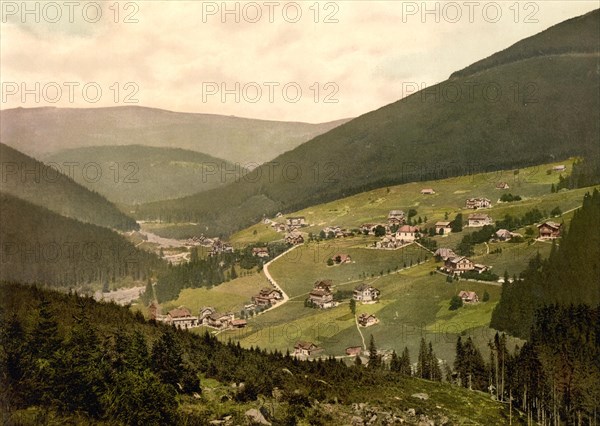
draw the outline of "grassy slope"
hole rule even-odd
[[[598,46],[586,54],[579,53],[581,46],[587,49],[590,40],[597,41],[598,10],[581,19],[560,24],[539,36],[562,47],[564,43],[560,39],[565,27],[570,27],[580,36],[572,41],[574,53],[540,56],[512,62],[508,58],[494,67],[463,77],[456,77],[427,90],[428,95],[419,93],[355,119],[288,152],[274,160],[279,165],[272,174],[270,166],[264,166],[255,173],[259,178],[252,181],[245,180],[218,190],[184,198],[175,203],[155,203],[142,206],[138,214],[144,218],[170,217],[172,221],[192,221],[207,225],[212,233],[229,233],[259,220],[264,214],[271,215],[280,210],[287,212],[386,185],[464,174],[471,170],[497,170],[543,163],[576,155],[598,155],[598,140],[600,132],[597,116],[599,109],[597,68],[598,62]],[[282,174],[283,166],[292,163],[302,171],[302,178]],[[496,87],[501,93],[496,100],[489,100],[493,96],[482,88]],[[439,93],[456,93],[457,89],[463,95],[457,100]],[[471,97],[469,90],[475,83],[478,88]],[[526,41],[534,44],[537,36]]]
[[[267,121],[217,115],[181,113],[157,109],[133,106],[77,109],[59,108],[37,108],[25,109],[19,108],[0,111],[2,121],[1,136],[3,142],[32,154],[56,152],[63,149],[107,145],[128,145],[137,144],[158,147],[176,147],[204,153],[233,162],[255,162],[259,164],[295,147],[300,144],[343,123],[347,120],[319,124]]]
[[[137,145],[131,146],[106,146],[70,149],[55,153],[43,158],[46,163],[52,162],[61,165],[71,162],[80,165],[73,177],[75,181],[101,194],[116,203],[133,205],[140,203],[177,198],[217,187],[232,182],[246,170],[227,161],[197,152],[175,148],[160,148]],[[96,163],[102,171],[102,176],[97,180],[86,179],[80,169],[87,163]],[[237,170],[237,175],[224,172]]]
[[[553,165],[566,164],[568,174],[571,168],[572,160],[566,160],[522,169],[515,175],[513,170],[477,174],[466,176],[386,187],[362,193],[327,203],[317,205],[291,213],[290,216],[305,216],[311,225],[302,231],[317,233],[325,226],[336,225],[352,229],[368,222],[385,222],[389,211],[393,209],[407,210],[414,207],[420,217],[429,219],[423,226],[428,227],[443,219],[446,211],[451,221],[459,211],[466,215],[472,212],[463,208],[467,197],[486,197],[492,200],[493,207],[484,211],[494,218],[501,218],[507,213],[518,216],[533,208],[549,211],[559,205],[564,212],[579,205],[586,189],[550,194],[551,184],[558,182],[558,173],[546,174],[546,170],[551,169]],[[259,223],[232,235],[231,241],[235,243],[247,243],[280,239],[282,235],[274,232],[270,226]],[[524,197],[523,201],[508,203],[497,203],[500,196],[507,192]],[[497,182],[509,182],[510,190],[496,190],[495,186]],[[420,195],[421,188],[434,188],[436,195]],[[439,244],[453,243],[457,236],[439,238]]]
[[[271,265],[270,270],[276,280],[293,299],[285,306],[251,319],[248,329],[224,333],[222,337],[238,339],[246,346],[256,345],[284,351],[292,348],[297,339],[312,340],[324,345],[327,354],[342,355],[346,346],[362,343],[346,304],[332,310],[322,311],[304,308],[303,303],[315,280],[321,278],[332,278],[339,289],[350,289],[365,277],[383,291],[382,302],[376,305],[362,306],[357,311],[375,313],[382,320],[379,325],[363,330],[365,337],[373,333],[381,347],[401,351],[406,344],[415,357],[421,335],[433,340],[438,357],[452,361],[457,333],[469,333],[483,349],[494,332],[488,328],[492,308],[499,299],[500,287],[489,284],[466,282],[448,285],[442,275],[429,275],[435,266],[430,254],[428,263],[394,274],[395,269],[425,256],[422,250],[412,246],[396,251],[373,250],[365,248],[376,238],[360,236],[348,239],[339,239],[304,245]],[[339,225],[351,228],[365,222],[384,221],[388,211],[397,208],[416,208],[419,215],[429,217],[426,226],[431,226],[449,211],[451,219],[458,212],[471,213],[461,208],[467,196],[487,196],[495,202],[503,192],[523,195],[524,201],[511,203],[496,203],[484,212],[497,219],[507,213],[518,216],[533,208],[548,211],[557,206],[566,211],[579,206],[587,188],[551,194],[550,185],[558,181],[558,173],[546,174],[547,170],[559,162],[522,169],[516,174],[512,171],[451,178],[437,181],[407,184],[371,191],[297,212],[293,215],[305,215],[313,226],[303,230],[315,232],[327,225]],[[499,276],[506,270],[511,275],[520,273],[538,252],[545,258],[552,247],[547,242],[518,243],[489,243],[489,251],[502,247],[502,253],[487,254],[486,245],[476,245],[473,260],[491,266]],[[221,297],[218,286],[210,290],[186,290],[173,305],[189,303],[193,308],[207,300],[225,310],[239,311],[248,297]],[[265,224],[257,224],[235,235],[233,241],[236,245],[280,239],[282,235],[274,232]],[[474,290],[482,297],[484,289],[490,293],[491,301],[452,312],[448,310],[450,298],[460,290]],[[435,237],[438,246],[455,248],[465,234],[472,231],[466,227],[465,232]],[[349,253],[355,263],[328,267],[325,261],[335,253]],[[497,181],[507,181],[512,187],[507,191],[495,190]],[[420,195],[422,187],[433,187],[437,193],[432,196]],[[569,222],[572,212],[556,220]],[[266,283],[262,275],[255,288]],[[229,282],[232,288],[234,284],[248,277]],[[572,160],[561,162],[571,168]]]
[[[0,142],[0,156],[2,163],[3,175],[0,190],[5,193],[10,194],[53,211],[61,215],[96,225],[123,230],[136,229],[138,226],[133,219],[121,212],[110,202],[101,195],[82,186],[66,175],[59,173],[54,169]]]

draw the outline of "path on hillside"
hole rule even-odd
[[[362,343],[364,350],[368,350],[367,349],[364,337],[361,330],[358,322],[358,318],[355,314],[354,316],[355,318],[355,323],[358,331],[361,337]]]
[[[281,287],[273,278],[268,269],[271,263],[275,261],[294,250],[298,247],[302,246],[304,244],[298,244],[300,245],[295,245],[291,248],[268,262],[263,266],[263,271],[267,279],[277,290],[281,292],[282,296],[282,301],[259,313],[259,315],[281,306],[287,302],[290,298],[287,294]]]

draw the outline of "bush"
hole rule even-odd
[[[456,310],[462,307],[463,305],[463,300],[457,295],[456,295],[452,297],[450,301],[450,305],[449,310],[454,311],[452,310]]]

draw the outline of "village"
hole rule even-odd
[[[291,248],[315,241],[343,239],[368,239],[365,249],[395,252],[416,244],[428,252],[437,264],[432,272],[442,274],[448,278],[448,282],[458,280],[463,283],[455,295],[460,301],[460,306],[475,306],[487,297],[469,287],[469,282],[494,283],[490,277],[500,283],[504,280],[491,273],[492,267],[476,261],[468,255],[461,255],[451,248],[433,246],[426,241],[434,236],[447,237],[464,228],[477,230],[490,229],[489,243],[503,243],[523,241],[523,234],[495,226],[496,222],[486,211],[493,207],[492,200],[484,197],[471,197],[464,200],[463,210],[471,211],[462,221],[461,228],[456,228],[456,219],[445,218],[426,225],[413,209],[407,212],[400,209],[389,210],[385,221],[364,223],[357,227],[338,225],[327,225],[318,232],[305,232],[306,228],[316,228],[303,216],[285,216],[279,212],[274,219],[263,219],[262,223],[282,235],[281,241]],[[162,314],[158,305],[150,305],[150,318],[184,330],[205,327],[215,333],[245,328],[253,317],[286,302],[288,298],[268,274],[269,286],[264,287],[247,302],[239,312],[219,312],[211,306],[204,306],[197,312],[193,313],[183,305]],[[349,302],[353,306],[366,306],[379,303],[382,296],[381,291],[371,284],[364,282],[355,283],[350,293],[337,289],[333,279],[321,278],[314,282],[304,301],[304,307],[308,309],[327,310],[334,309]],[[234,252],[231,245],[218,239],[211,239],[200,236],[188,240],[189,245],[201,245],[209,248],[209,256],[225,252]],[[560,237],[563,225],[553,221],[544,221],[537,224],[537,241],[551,241]],[[296,340],[291,355],[301,358],[320,356],[324,348],[309,340]],[[376,313],[369,312],[357,312],[354,316],[357,330],[380,326],[381,320]],[[326,259],[326,266],[333,268],[344,268],[357,262],[350,253],[341,251],[333,254]],[[251,248],[252,256],[269,263],[274,260],[267,246],[259,244]],[[366,348],[364,344],[345,347],[344,356],[352,357],[364,355]],[[419,193],[424,197],[434,196],[437,192],[432,188],[423,188]],[[499,182],[494,188],[503,191],[511,187],[505,182]]]

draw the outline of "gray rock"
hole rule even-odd
[[[271,423],[267,421],[263,415],[259,410],[255,409],[250,409],[245,412],[246,417],[248,417],[252,422],[257,423],[263,425],[271,425]]]
[[[351,420],[351,422],[352,426],[363,426],[364,424],[364,422],[362,418],[358,416],[353,416]]]
[[[424,393],[418,393],[411,395],[413,398],[417,398],[422,400],[426,400],[430,398],[429,397],[428,394]]]
[[[416,416],[416,412],[414,408],[410,408],[407,410],[407,414],[411,416]]]

